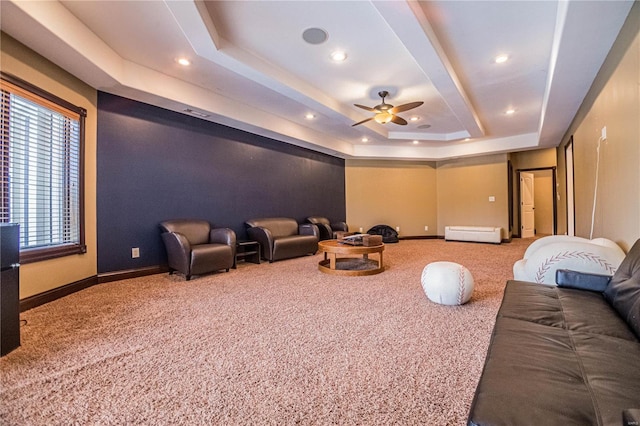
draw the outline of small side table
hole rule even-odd
[[[237,267],[237,262],[240,260],[244,260],[251,263],[260,264],[261,250],[259,242],[248,240],[246,241],[237,241],[236,246],[236,257],[233,268],[236,269]]]

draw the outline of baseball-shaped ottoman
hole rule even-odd
[[[421,278],[422,287],[425,293],[430,300],[437,303],[447,305],[461,305],[467,302],[471,297],[474,287],[474,280],[469,270],[462,265],[452,262],[439,261],[428,264],[423,270]]]

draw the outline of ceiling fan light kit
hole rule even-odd
[[[392,105],[385,102],[385,98],[390,94],[386,91],[381,91],[377,94],[382,98],[382,103],[374,107],[368,107],[363,105],[355,104],[355,106],[368,111],[376,113],[375,115],[352,125],[352,127],[373,120],[380,124],[385,124],[391,122],[395,124],[402,125],[408,124],[406,120],[396,115],[397,113],[409,110],[421,106],[424,102],[421,101],[408,103],[395,107]]]
[[[391,121],[393,117],[393,115],[387,112],[382,112],[375,115],[374,118],[375,121],[380,124],[385,124]]]

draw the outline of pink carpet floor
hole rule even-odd
[[[513,243],[498,245],[408,239],[385,247],[385,273],[363,277],[340,277],[321,273],[316,267],[321,255],[261,264],[240,263],[238,270],[196,277],[187,283],[182,276],[165,274],[101,284],[22,313],[21,347],[0,360],[0,425],[128,425],[132,424],[239,425],[337,424],[342,425],[464,425],[482,367],[506,280],[512,277],[512,264],[521,257],[530,241],[514,239]],[[427,300],[420,283],[422,269],[431,261],[450,260],[466,266],[475,278],[475,290],[469,303],[462,306],[442,306]]]

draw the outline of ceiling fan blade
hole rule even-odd
[[[390,111],[393,115],[394,114],[412,109],[420,106],[425,102],[419,101],[417,102],[413,102],[401,105],[398,106],[391,109]]]
[[[351,126],[353,127],[359,125],[374,119],[374,117],[371,117],[356,123]]]
[[[393,116],[390,122],[392,122],[399,125],[406,125],[408,124],[406,120],[398,116],[394,115]]]
[[[372,112],[380,112],[377,109],[362,105],[356,104],[353,105],[355,106],[365,110]]]

